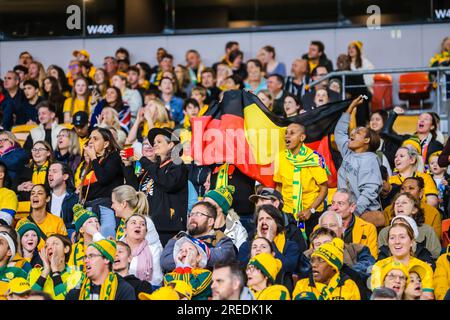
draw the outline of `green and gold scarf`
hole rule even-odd
[[[115,298],[118,286],[118,279],[116,273],[110,272],[104,283],[101,285],[99,300],[114,300]],[[90,279],[86,276],[82,284],[79,297],[79,300],[91,300],[91,288],[92,284]]]

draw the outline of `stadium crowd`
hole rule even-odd
[[[145,62],[132,63],[127,49],[119,47],[114,56],[105,56],[103,66],[94,66],[86,49],[74,51],[66,72],[61,66],[50,65],[46,68],[27,51],[20,53],[17,65],[0,80],[0,295],[0,299],[89,300],[208,300],[359,300],[378,299],[415,300],[450,299],[449,183],[450,143],[439,130],[439,115],[424,110],[418,117],[416,131],[406,135],[399,135],[392,129],[397,117],[406,111],[399,107],[371,112],[372,75],[352,76],[346,82],[346,98],[352,100],[334,128],[331,147],[341,161],[337,167],[337,184],[331,188],[328,168],[321,155],[304,144],[308,133],[302,123],[292,120],[286,129],[284,150],[278,156],[273,188],[259,184],[232,164],[198,165],[188,153],[182,153],[182,163],[172,160],[179,149],[179,140],[173,138],[178,131],[181,142],[191,141],[191,119],[201,116],[229,90],[248,89],[276,116],[290,119],[342,99],[342,79],[335,77],[311,86],[311,82],[320,79],[334,70],[367,70],[375,68],[363,53],[363,45],[359,40],[349,44],[347,53],[339,55],[335,64],[327,58],[322,41],[312,41],[307,53],[292,62],[290,70],[277,57],[275,48],[268,45],[259,50],[257,57],[246,60],[237,42],[226,42],[224,56],[211,66],[205,66],[199,51],[186,51],[185,62],[177,61],[163,47],[156,50],[158,65],[152,66]],[[450,37],[442,41],[442,51],[432,58],[430,65],[450,65]]]

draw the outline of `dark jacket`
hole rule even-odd
[[[189,172],[188,178],[189,180],[193,185],[199,197],[203,197],[205,194],[205,187],[204,185],[208,176],[208,175],[211,171],[210,167],[208,166],[199,166],[194,163],[187,165]]]
[[[201,240],[207,244],[210,250],[210,257],[206,267],[213,268],[216,263],[221,263],[233,260],[237,257],[237,251],[235,247],[231,238],[227,237],[220,231],[214,231],[214,233],[210,235],[199,237],[195,237]],[[183,236],[182,232],[180,235],[174,238],[170,239],[164,248],[160,259],[161,267],[163,272],[170,272],[174,270],[176,266],[173,256],[173,252],[175,243],[179,238]]]
[[[280,98],[277,99],[276,100],[274,96],[274,100],[272,108],[272,112],[279,116],[283,116],[284,114],[284,100],[287,94],[287,91],[283,90],[281,91],[283,92]]]
[[[74,218],[73,217],[73,206],[79,202],[79,200],[78,195],[72,192],[67,192],[67,193],[62,203],[61,212],[61,217],[63,220],[67,230],[71,229],[75,230],[75,226],[73,223]],[[51,198],[49,205],[50,209],[51,207],[51,203],[52,199]]]
[[[136,300],[140,300],[138,298],[139,293],[143,292],[149,294],[151,294],[153,290],[151,285],[149,282],[138,279],[135,275],[130,274],[122,278],[134,289],[135,292]]]
[[[31,181],[32,181],[34,165],[32,161],[29,165],[23,167],[22,171],[17,175],[16,179],[14,179],[13,184],[13,190],[17,190],[17,187],[24,182]],[[18,197],[18,201],[29,201],[30,197],[30,192],[24,191],[17,191],[16,193]],[[49,188],[48,181],[48,167],[47,170],[45,177],[45,181],[44,185]]]
[[[273,244],[275,251],[275,258],[279,259],[282,263],[282,272],[287,272],[291,273],[295,271],[299,259],[300,251],[297,243],[293,241],[286,240],[285,245],[282,253],[278,250],[274,243]],[[243,267],[247,266],[249,259],[250,261],[251,245],[252,240],[248,240],[241,245],[239,249],[238,259]]]
[[[3,116],[2,125],[4,129],[10,131],[14,123],[13,115],[17,109],[21,109],[24,104],[28,103],[23,91],[23,90],[19,89],[14,97],[10,96],[7,90],[4,90],[3,95],[4,93],[4,98],[0,105],[0,110],[3,111]]]
[[[319,60],[318,66],[322,66],[326,67],[326,68],[329,73],[333,71],[333,66],[332,61],[328,59],[325,53],[323,52]],[[308,55],[306,52],[302,57],[302,59],[309,60]],[[311,73],[314,70],[310,70]]]
[[[150,207],[150,214],[158,232],[164,232],[168,233],[181,231],[186,229],[186,220],[188,201],[188,172],[186,167],[183,163],[178,165],[174,164],[172,160],[162,166],[159,162],[154,163],[144,157],[140,161],[143,169],[146,170],[153,181],[149,182],[151,187],[147,195]]]
[[[81,156],[79,155],[71,155],[68,153],[65,155],[61,155],[59,151],[55,149],[54,154],[55,160],[67,164],[73,173],[75,173],[81,161]]]
[[[87,201],[95,200],[101,198],[106,198],[111,199],[112,190],[117,187],[123,185],[124,179],[122,171],[122,162],[120,156],[118,152],[113,152],[100,162],[98,159],[92,161],[93,168],[94,174],[95,172],[96,181],[90,184],[89,189],[87,196],[86,195],[88,188],[87,186],[83,187],[83,195]]]
[[[22,172],[29,158],[28,157],[26,151],[19,147],[10,150],[0,156],[0,161],[6,165],[8,172],[8,174],[12,181],[14,182],[19,174]]]
[[[115,298],[114,300],[136,300],[135,292],[132,286],[125,280],[120,276],[118,276],[118,285]],[[80,289],[75,288],[70,290],[66,296],[65,300],[79,300]],[[99,295],[100,293],[101,286],[93,285],[91,289],[91,293],[95,293]]]

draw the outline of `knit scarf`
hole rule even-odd
[[[82,271],[84,272],[84,268],[85,266],[84,262],[85,252],[84,240],[82,237],[75,245],[72,251],[72,257],[71,261],[73,265],[77,270]]]
[[[276,247],[281,254],[283,254],[283,253],[285,246],[286,241],[286,237],[284,232],[282,232],[275,236],[274,240],[272,241],[274,242]]]
[[[328,285],[323,285],[323,287],[318,298],[318,300],[331,300],[332,293],[334,292],[334,291],[338,286],[340,282],[340,274],[338,273],[336,273],[330,280]]]
[[[293,214],[294,218],[298,221],[297,214],[303,210],[302,198],[302,194],[301,173],[302,168],[320,166],[325,169],[328,175],[331,175],[325,163],[325,161],[321,155],[302,144],[298,154],[294,155],[290,150],[286,149],[285,154],[288,161],[294,166],[293,187]],[[305,229],[305,225],[304,221],[299,221],[299,228],[301,229],[303,237],[307,240]]]
[[[107,277],[105,281],[101,286],[99,300],[114,300],[115,298],[118,286],[118,278],[116,274],[112,272],[110,272]],[[91,300],[91,288],[92,284],[91,280],[87,277],[85,277],[80,290],[79,300]]]
[[[117,241],[121,240],[124,236],[125,230],[125,220],[123,217],[120,221],[119,225],[116,232],[116,241]]]
[[[47,161],[41,166],[37,166],[35,163],[33,166],[32,183],[36,185],[37,184],[45,184],[46,180],[46,176],[48,168],[49,162]]]
[[[228,173],[229,165],[227,162],[219,167],[219,171],[217,177],[216,184],[215,188],[217,189],[224,186],[228,186]]]
[[[136,274],[137,278],[144,281],[151,281],[153,272],[153,260],[151,252],[147,241],[144,239],[138,247],[132,250],[132,257],[137,257],[138,260]]]

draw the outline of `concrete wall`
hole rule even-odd
[[[121,46],[126,47],[131,53],[131,62],[146,61],[152,65],[156,63],[155,52],[158,47],[164,47],[175,56],[175,63],[184,63],[184,55],[187,50],[193,48],[198,50],[201,54],[205,63],[209,65],[216,61],[223,55],[225,43],[230,40],[239,41],[246,60],[255,56],[260,47],[269,44],[275,47],[277,51],[278,60],[286,63],[288,70],[293,59],[308,51],[309,41],[317,39],[323,41],[326,47],[326,53],[334,64],[338,54],[346,52],[348,43],[357,39],[363,42],[365,55],[377,68],[392,67],[415,67],[426,66],[429,60],[439,49],[441,41],[445,36],[450,36],[450,24],[436,24],[432,25],[417,25],[394,27],[386,27],[379,30],[369,30],[365,28],[357,28],[287,31],[196,35],[183,35],[92,39],[8,41],[0,43],[0,75],[12,68],[17,63],[18,55],[21,51],[27,50],[46,67],[50,64],[58,64],[66,70],[73,50],[84,48],[90,52],[92,62],[97,66],[102,64],[104,55],[113,55],[116,49]],[[400,38],[393,38],[391,32],[402,33]]]

